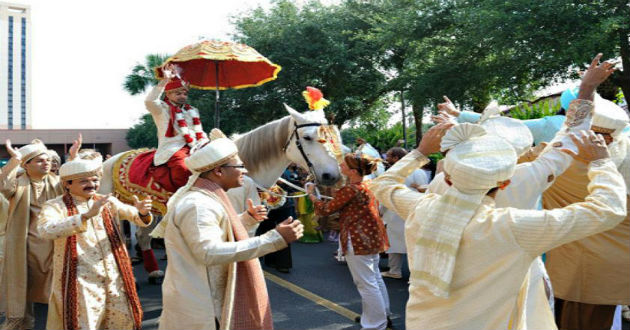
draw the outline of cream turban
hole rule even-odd
[[[529,150],[533,143],[533,137],[531,132],[525,124],[519,120],[503,116],[500,115],[501,111],[496,101],[493,101],[483,112],[479,122],[480,125],[486,130],[487,134],[495,136],[505,140],[507,142],[514,148],[518,156],[519,156]]]
[[[629,123],[629,117],[623,109],[616,104],[608,100],[604,99],[596,93],[594,101],[594,113],[592,122],[592,126],[605,129],[614,130],[611,134],[615,139]]]
[[[78,158],[67,162],[62,165],[59,170],[59,175],[62,181],[72,180],[87,177],[93,176],[102,173],[102,158],[99,153],[98,156],[92,159]]]
[[[187,166],[191,171],[202,172],[215,168],[228,162],[233,157],[237,155],[238,151],[237,147],[233,141],[219,133],[217,129],[213,129],[211,133],[211,138],[214,133],[215,137],[212,141],[193,151],[189,157],[184,160]]]
[[[505,181],[513,176],[517,160],[517,155],[514,149],[509,143],[488,134],[484,128],[476,124],[465,123],[455,126],[448,131],[443,138],[441,144],[442,151],[449,150],[444,161],[444,170],[450,176],[454,187],[463,193],[474,194],[482,193],[497,186],[498,182]]]
[[[52,160],[50,161],[55,160],[59,163],[57,164],[61,164],[61,159],[57,152],[54,150],[50,149],[49,148],[48,153],[51,159]]]
[[[24,146],[18,149],[18,151],[21,157],[21,165],[24,166],[27,162],[36,157],[44,153],[47,153],[48,150],[42,141],[38,139],[34,139],[31,143]]]
[[[215,128],[210,132],[209,137],[211,141],[203,145],[196,149],[191,150],[191,155],[185,159],[186,166],[194,173],[189,177],[187,184],[179,188],[174,195],[170,197],[167,206],[167,212],[162,220],[150,234],[152,237],[159,238],[164,236],[167,224],[171,221],[174,216],[173,210],[179,201],[184,195],[191,188],[202,173],[227,163],[233,157],[237,157],[238,151],[236,144],[230,139],[225,136],[220,130]]]

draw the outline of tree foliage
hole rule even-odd
[[[493,97],[505,104],[516,104],[531,101],[534,91],[562,79],[577,76],[577,69],[584,67],[597,52],[603,52],[605,58],[621,57],[624,70],[617,71],[610,80],[605,94],[613,98],[619,89],[630,96],[630,7],[626,0],[556,0],[552,1],[500,0],[348,0],[334,5],[324,5],[316,1],[307,2],[301,6],[287,0],[275,0],[269,10],[258,8],[232,19],[237,32],[233,39],[253,47],[283,68],[276,80],[259,87],[223,92],[221,99],[222,129],[228,132],[245,131],[286,114],[281,104],[286,103],[299,110],[304,109],[301,91],[308,85],[319,87],[332,103],[326,111],[337,125],[349,124],[354,128],[363,128],[366,134],[384,129],[382,117],[389,118],[389,105],[399,101],[391,99],[391,93],[404,92],[406,102],[412,106],[416,127],[420,127],[425,109],[432,109],[444,94],[466,109],[482,110]],[[214,93],[198,92],[190,95],[190,103],[201,109],[203,123],[208,130],[213,113]],[[146,65],[134,68],[125,86],[130,93],[136,93],[154,81]],[[147,63],[159,64],[159,57],[147,57]],[[417,131],[416,138],[420,139],[422,131]]]

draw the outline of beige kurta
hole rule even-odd
[[[47,303],[50,292],[52,276],[52,256],[53,246],[51,242],[41,237],[36,228],[37,217],[41,207],[46,200],[54,198],[62,194],[63,190],[56,175],[50,174],[44,177],[42,181],[36,182],[25,173],[18,174],[19,162],[12,158],[0,175],[0,191],[10,202],[3,249],[5,258],[2,276],[0,280],[0,312],[6,312],[8,318],[23,318],[27,302]]]
[[[228,214],[217,199],[204,190],[194,187],[184,195],[176,206],[174,217],[167,225],[164,236],[169,263],[162,288],[163,294],[163,309],[159,324],[159,329],[215,329],[215,318],[220,321],[222,329],[229,328],[229,321],[220,319],[225,304],[230,311],[234,299],[236,276],[236,262],[252,259],[284,248],[288,245],[276,230],[272,230],[262,235],[235,242]],[[256,221],[243,212],[241,219],[246,228]]]
[[[404,220],[401,218],[394,212],[382,207],[383,211],[382,221],[386,224],[387,235],[390,246],[386,253],[390,254],[395,253],[403,254],[407,253],[404,235]],[[425,172],[421,169],[414,170],[411,175],[406,178],[405,183],[409,188],[413,185],[421,186],[429,184],[429,180]]]
[[[433,295],[423,287],[414,285],[414,274],[411,275],[410,297],[407,304],[406,325],[407,329],[514,329],[519,324],[524,302],[517,299],[532,261],[540,254],[554,247],[592,234],[610,229],[622,221],[626,214],[625,199],[625,183],[610,159],[591,163],[589,174],[592,183],[589,187],[591,194],[587,202],[575,204],[563,209],[544,211],[495,208],[493,199],[486,197],[464,231],[456,258],[449,298],[442,298]],[[411,171],[424,165],[429,160],[414,149],[388,171],[373,181],[370,187],[379,201],[399,214],[406,222],[405,230],[409,262],[413,265],[415,243],[418,238],[418,228],[424,211],[415,207],[422,198],[440,198],[435,194],[422,195],[401,184]]]
[[[93,204],[93,200],[86,200],[79,197],[73,196],[75,204],[79,214],[69,217],[67,209],[62,199],[63,195],[49,201],[43,206],[38,223],[38,227],[43,237],[54,241],[54,261],[53,286],[50,298],[48,312],[47,329],[63,329],[62,275],[64,264],[64,255],[68,236],[76,235],[78,260],[77,270],[78,288],[79,325],[81,329],[134,329],[133,316],[129,306],[121,275],[111,248],[111,244],[106,232],[101,214],[83,222],[80,218],[80,214],[86,213]],[[146,226],[150,223],[144,223],[139,216],[137,209],[112,198],[111,209],[115,225],[122,219],[130,221],[139,226]]]
[[[0,194],[0,274],[2,274],[3,267],[4,261],[4,249],[3,249],[5,238],[5,233],[7,220],[8,216],[9,204],[8,200],[5,198],[3,194]]]
[[[538,209],[542,192],[550,186],[555,178],[563,173],[568,167],[572,159],[566,154],[556,149],[549,149],[531,162],[525,162],[517,165],[510,184],[503,190],[499,190],[494,198],[497,208],[511,207],[528,210]],[[523,315],[518,317],[523,323],[516,326],[517,329],[557,329],[545,290],[545,268],[539,256],[532,264],[519,296],[525,307]],[[444,180],[444,172],[437,174],[427,191],[431,193],[443,194],[449,187]]]
[[[555,295],[565,300],[591,304],[614,305],[630,305],[630,217],[626,217],[624,221],[613,229],[560,246],[548,252],[546,266],[551,279]],[[561,207],[569,204],[583,201],[588,192],[586,187],[590,180],[586,175],[586,168],[582,163],[574,162],[569,168],[543,195],[543,206],[547,209]]]

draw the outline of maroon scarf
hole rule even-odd
[[[273,329],[273,324],[269,299],[264,276],[258,258],[245,261],[237,262],[236,289],[234,297],[234,305],[230,329],[235,330],[254,330],[259,329],[263,330]],[[204,190],[217,197],[220,202],[228,214],[234,235],[235,241],[239,241],[250,238],[247,231],[241,222],[226,193],[219,185],[212,181],[200,177],[195,183],[194,187]]]
[[[123,281],[128,301],[131,308],[134,320],[134,329],[140,330],[143,314],[141,306],[136,290],[134,278],[130,260],[123,242],[116,226],[113,221],[110,209],[106,205],[101,213],[106,232],[108,236],[115,259]],[[64,267],[62,273],[62,287],[63,317],[64,329],[73,330],[79,328],[78,316],[79,312],[78,303],[78,291],[77,268],[78,261],[77,248],[77,239],[75,234],[67,238],[64,256]],[[78,211],[69,192],[63,195],[63,200],[68,210],[68,216],[78,215]]]

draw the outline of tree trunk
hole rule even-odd
[[[407,134],[407,129],[406,125],[407,125],[405,109],[404,94],[404,90],[401,89],[400,92],[402,119],[403,140],[404,142],[403,148],[407,150],[408,145]]]
[[[415,148],[419,143],[422,138],[422,126],[423,108],[422,106],[418,106],[417,103],[412,101],[412,110],[415,124],[416,128],[416,139],[415,144],[413,147]]]

